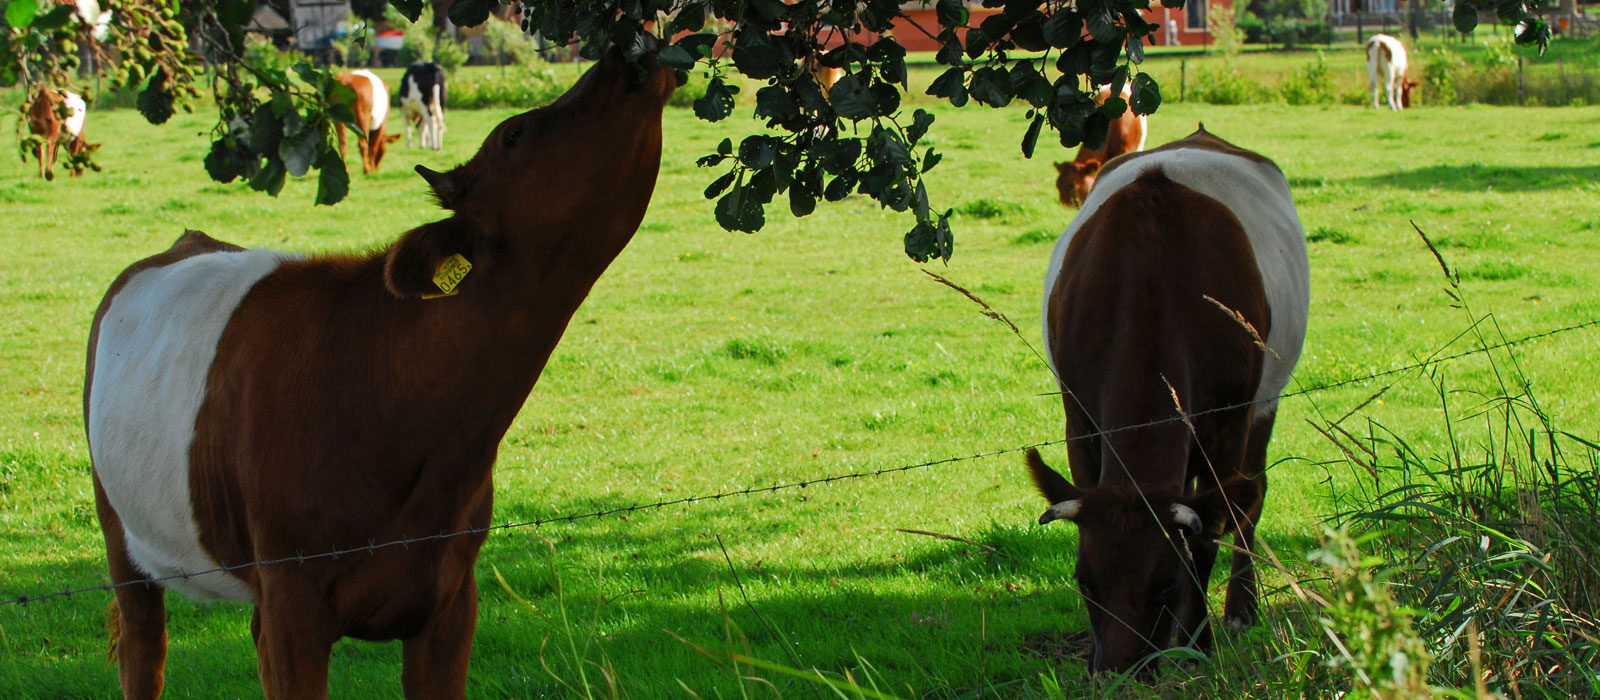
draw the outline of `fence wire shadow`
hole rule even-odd
[[[74,597],[81,594],[112,591],[125,586],[157,584],[176,580],[259,567],[293,564],[365,554],[371,556],[384,549],[436,542],[469,535],[489,534],[499,531],[563,524],[746,496],[906,472],[1005,455],[1069,442],[1064,438],[1014,447],[893,467],[842,473],[813,479],[617,507],[579,514],[536,519],[378,542],[329,551],[259,560],[137,581],[89,586],[0,599],[0,607]],[[1553,336],[1600,325],[1600,318],[1442,356],[1442,349],[1415,363],[1366,375],[1294,390],[1270,399],[1256,400],[1189,413],[1180,413],[1168,418],[1092,432],[1072,439],[1089,440],[1120,432],[1191,420],[1197,417],[1278,400],[1308,395],[1418,370],[1471,356],[1522,345]]]

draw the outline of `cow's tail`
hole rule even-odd
[[[108,633],[108,639],[107,658],[108,664],[116,664],[121,633],[120,612],[117,601],[113,598],[106,607],[103,618],[104,626]]]

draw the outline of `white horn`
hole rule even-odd
[[[1188,506],[1180,503],[1173,503],[1171,508],[1174,520],[1177,524],[1184,527],[1197,534],[1202,531],[1202,522],[1198,513]]]
[[[1039,522],[1042,525],[1057,519],[1075,520],[1081,511],[1081,501],[1075,499],[1054,504],[1040,516]]]

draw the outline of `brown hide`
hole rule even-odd
[[[471,160],[446,174],[421,169],[451,218],[415,228],[377,255],[323,257],[286,262],[248,291],[218,341],[191,447],[189,483],[202,546],[225,566],[456,532],[472,533],[375,549],[371,553],[238,569],[257,601],[251,629],[267,698],[326,698],[330,648],[341,637],[403,640],[402,684],[407,698],[462,698],[478,602],[472,567],[491,520],[493,463],[500,439],[523,404],[578,305],[637,230],[652,194],[660,164],[662,107],[677,84],[670,70],[630,67],[613,51],[555,103],[502,121]],[[160,589],[137,585],[117,589],[122,636],[117,651],[125,696],[145,698],[159,695],[165,646]],[[123,547],[118,517],[96,482],[97,500],[115,583],[142,581]],[[452,296],[424,299],[440,261],[454,253],[466,256],[474,266]],[[101,313],[132,270],[179,260],[199,238],[187,233],[172,250],[129,268],[102,304]]]
[[[1173,644],[1209,647],[1204,590],[1218,549],[1214,539],[1237,523],[1252,524],[1264,495],[1265,420],[1253,427],[1249,405],[1193,416],[1193,429],[1175,418],[1178,400],[1191,415],[1251,402],[1262,372],[1263,354],[1245,330],[1203,297],[1208,295],[1241,314],[1264,338],[1270,330],[1269,310],[1249,240],[1236,216],[1218,201],[1177,184],[1156,169],[1112,194],[1082,226],[1068,245],[1066,261],[1044,309],[1051,321],[1050,353],[1061,376],[1070,469],[1075,487],[1032,454],[1029,461],[1036,485],[1054,506],[1041,521],[1067,518],[1079,525],[1078,579],[1096,637],[1090,672],[1129,669],[1145,656]],[[1237,595],[1230,584],[1229,605],[1254,608],[1253,583],[1246,603],[1243,578]],[[1199,530],[1180,523],[1174,503],[1200,515]]]
[[[1066,205],[1076,207],[1081,206],[1093,186],[1101,167],[1115,157],[1137,150],[1145,139],[1145,124],[1130,108],[1110,125],[1105,143],[1099,148],[1080,147],[1073,161],[1055,164],[1058,171],[1057,185],[1060,201]],[[1110,85],[1101,87],[1096,96],[1096,102],[1102,104],[1110,97]],[[1131,93],[1126,86],[1121,95],[1126,99]]]
[[[379,94],[374,92],[372,83],[351,73],[341,73],[336,76],[337,80],[352,89],[356,95],[356,101],[353,108],[359,129],[358,142],[364,173],[369,174],[376,172],[386,152],[387,145],[401,139],[401,134],[385,135],[385,124],[371,124],[373,106],[377,100],[389,100],[386,90]],[[341,159],[346,156],[346,145],[344,123],[334,122]]]

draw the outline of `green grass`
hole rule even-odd
[[[720,231],[701,192],[713,175],[693,163],[743,124],[706,124],[672,109],[660,184],[644,227],[582,307],[499,451],[495,522],[517,522],[1017,447],[1062,435],[1052,379],[1030,350],[966,299],[929,279],[899,251],[907,221],[855,196],[798,221],[775,213],[757,236]],[[629,697],[739,697],[741,681],[676,638],[789,665],[869,677],[900,697],[1044,697],[1049,673],[1074,697],[1091,693],[1079,660],[1058,655],[1081,647],[1087,619],[1071,584],[1072,529],[1032,525],[1042,507],[1015,453],[845,482],[491,535],[477,567],[483,600],[468,695],[495,698],[571,695],[542,668],[591,667],[559,654],[571,632],[590,645],[583,658],[611,667]],[[1465,321],[1409,219],[1432,235],[1482,311],[1492,310],[1509,337],[1600,318],[1600,250],[1592,243],[1600,177],[1573,139],[1540,139],[1544,133],[1591,134],[1600,108],[1424,108],[1397,114],[1344,106],[1215,106],[1170,102],[1150,121],[1152,146],[1188,134],[1201,119],[1211,131],[1275,158],[1291,179],[1311,248],[1313,317],[1296,384],[1304,387],[1404,366],[1443,348],[1462,350]],[[313,182],[291,181],[278,200],[209,181],[196,161],[209,122],[186,114],[157,129],[127,110],[90,115],[105,172],[39,183],[28,163],[0,162],[0,197],[8,222],[0,278],[0,598],[96,584],[106,578],[80,418],[83,347],[92,310],[116,272],[194,227],[243,245],[299,250],[373,250],[437,213],[410,165],[444,169],[468,157],[489,128],[512,110],[452,111],[444,153],[392,148],[380,174],[355,178],[350,199],[334,208],[312,207]],[[935,208],[957,207],[955,259],[931,268],[977,293],[1037,344],[1039,287],[1053,238],[1073,213],[1056,203],[1052,149],[1022,161],[1023,111],[933,108],[943,163],[928,176]],[[1434,385],[1414,373],[1285,400],[1280,411],[1263,540],[1300,572],[1350,474],[1329,466],[1343,456],[1306,421],[1343,415],[1392,383],[1357,416],[1401,431],[1419,454],[1445,453],[1451,444]],[[0,697],[113,697],[116,671],[104,662],[106,593],[0,608]],[[229,604],[198,606],[172,597],[167,698],[259,697],[246,608]],[[1520,348],[1522,365],[1561,426],[1592,439],[1600,425],[1593,367],[1600,331],[1561,334]],[[335,696],[393,698],[398,689],[399,645],[344,642],[334,652]],[[1274,644],[1274,628],[1223,634],[1220,665]],[[1455,389],[1482,387],[1496,376],[1490,364],[1469,357],[1443,367]],[[1298,610],[1281,574],[1266,579],[1268,617]],[[810,696],[806,682],[758,671],[788,697]],[[992,548],[898,532],[900,528],[946,533]]]

